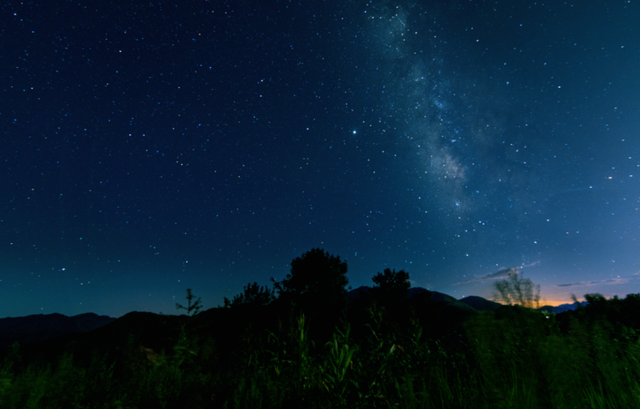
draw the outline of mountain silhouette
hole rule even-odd
[[[99,328],[116,320],[115,318],[104,316],[99,316],[93,313],[86,313],[70,317],[57,313],[52,314],[45,314],[31,315],[23,317],[7,318],[0,319],[0,349],[3,349],[12,344],[17,342],[23,345],[33,344],[56,338],[68,334],[88,332]]]
[[[557,314],[559,313],[576,310],[578,307],[578,302],[573,302],[575,303],[568,304],[564,304],[556,306],[544,306],[539,309],[545,311],[549,312],[553,312]],[[584,301],[579,303],[581,305],[584,306],[588,305],[588,301]]]
[[[464,303],[469,306],[479,311],[494,311],[499,308],[502,304],[492,301],[486,299],[482,297],[476,296],[469,296],[460,300],[460,302]]]
[[[137,347],[157,351],[170,350],[185,323],[201,337],[212,336],[219,339],[220,345],[232,348],[242,335],[233,329],[242,321],[251,331],[256,333],[265,329],[276,330],[278,318],[286,307],[276,300],[270,305],[261,307],[241,306],[230,308],[213,308],[202,312],[194,317],[158,314],[147,312],[131,312],[118,319],[89,313],[69,317],[61,314],[33,315],[22,317],[0,319],[0,351],[6,351],[9,346],[17,342],[23,347],[25,352],[53,356],[60,354],[69,345],[77,344],[79,350],[85,350],[90,345],[104,351],[123,346],[132,339],[136,339]],[[417,287],[408,289],[407,297],[418,309],[418,315],[429,318],[435,327],[441,326],[444,333],[449,325],[460,320],[469,313],[498,310],[501,304],[476,296],[469,296],[459,300],[446,294]],[[355,310],[363,308],[359,301],[370,293],[371,287],[362,286],[347,292],[347,306]],[[575,309],[575,303],[552,307],[547,306],[540,309],[558,313]],[[223,340],[219,335],[224,334]]]

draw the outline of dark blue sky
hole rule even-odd
[[[372,285],[371,276],[386,268],[407,270],[414,285],[461,297],[474,294],[490,298],[496,271],[515,266],[540,287],[547,303],[570,302],[571,294],[600,293],[606,296],[640,292],[640,28],[640,5],[631,1],[547,2],[237,1],[124,2],[60,1],[9,2],[0,7],[0,317],[59,312],[68,315],[90,312],[118,317],[132,310],[174,313],[190,287],[208,309],[241,292],[245,283],[284,279],[292,260],[316,246],[347,261],[350,286]]]

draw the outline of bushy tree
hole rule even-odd
[[[637,312],[640,311],[640,294],[628,294],[625,299],[621,299],[617,296],[608,299],[599,293],[584,294],[584,297],[587,302],[586,306],[582,308],[582,313],[591,320],[604,320],[610,323],[618,323],[635,330],[640,329],[640,314]]]
[[[607,300],[602,294],[596,293],[592,293],[584,295],[585,299],[588,303],[587,306],[593,310],[601,312],[604,312],[606,308]],[[617,297],[614,298],[617,300]]]
[[[262,306],[268,305],[275,299],[274,292],[266,287],[260,287],[256,281],[252,284],[247,284],[244,288],[243,294],[235,295],[231,301],[228,298],[224,297],[224,307],[227,308],[233,307],[241,305]]]
[[[397,272],[388,268],[382,273],[378,272],[372,279],[375,285],[371,290],[373,297],[384,304],[396,304],[403,300],[407,295],[410,287],[409,278],[409,274],[403,270]]]
[[[321,303],[327,307],[336,307],[344,305],[348,280],[346,276],[347,270],[347,263],[340,260],[340,256],[333,256],[321,249],[314,248],[301,256],[293,260],[291,264],[291,271],[282,282],[277,282],[272,278],[279,297],[286,296],[301,300],[310,305]]]
[[[494,300],[508,305],[517,304],[529,308],[538,308],[540,299],[540,286],[532,283],[530,279],[524,279],[523,273],[519,273],[515,268],[510,268],[507,273],[508,278],[503,280],[495,281],[494,286],[496,292],[494,292]]]

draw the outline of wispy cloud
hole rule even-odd
[[[516,270],[520,267],[512,267],[508,268],[504,268],[494,273],[488,274],[484,276],[479,277],[475,277],[471,279],[455,283],[454,285],[458,285],[489,280],[503,279],[508,277],[510,273],[515,272],[517,275],[518,271]]]
[[[533,262],[529,264],[512,267],[502,268],[497,272],[478,277],[475,277],[471,279],[455,283],[452,285],[458,285],[471,283],[480,282],[491,280],[503,279],[507,279],[510,273],[521,274],[521,270],[525,268],[535,267],[540,265],[540,260]]]
[[[625,284],[632,280],[628,278],[614,278],[612,279],[602,280],[584,281],[572,283],[560,284],[556,285],[559,287],[566,287],[583,286],[606,285],[616,285]],[[637,273],[633,275],[638,275]]]

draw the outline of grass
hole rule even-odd
[[[274,331],[255,332],[248,329],[234,349],[223,350],[212,337],[198,338],[184,326],[171,350],[161,352],[154,364],[130,341],[123,356],[116,358],[94,354],[88,363],[76,361],[69,351],[55,362],[35,361],[24,363],[16,346],[0,366],[0,407],[5,408],[280,408],[284,407],[341,408],[633,408],[640,407],[640,345],[634,331],[626,327],[615,327],[606,321],[569,320],[566,330],[561,330],[554,317],[547,317],[535,311],[516,308],[494,313],[481,313],[469,316],[458,336],[448,338],[424,336],[425,324],[416,319],[403,326],[390,325],[394,319],[381,310],[370,309],[366,322],[341,321],[328,341],[321,345],[308,334],[313,321],[302,313]]]

